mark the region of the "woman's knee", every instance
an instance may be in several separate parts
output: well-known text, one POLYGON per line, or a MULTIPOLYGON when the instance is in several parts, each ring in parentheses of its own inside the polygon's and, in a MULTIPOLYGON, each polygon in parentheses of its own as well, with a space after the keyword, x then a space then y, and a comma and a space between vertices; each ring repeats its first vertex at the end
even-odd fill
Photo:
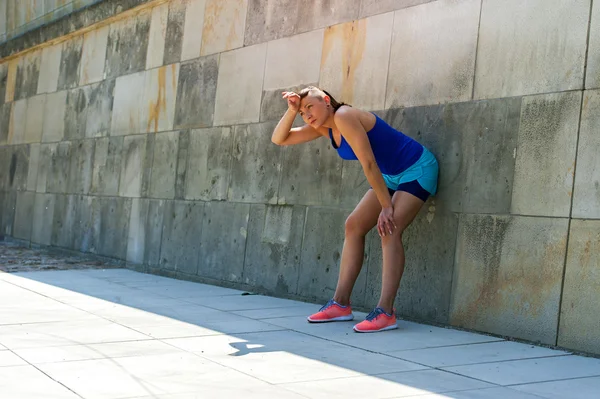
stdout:
POLYGON ((345 222, 345 236, 352 235, 365 236, 368 232, 367 227, 366 229, 365 224, 357 214, 353 213, 348 216, 345 222))

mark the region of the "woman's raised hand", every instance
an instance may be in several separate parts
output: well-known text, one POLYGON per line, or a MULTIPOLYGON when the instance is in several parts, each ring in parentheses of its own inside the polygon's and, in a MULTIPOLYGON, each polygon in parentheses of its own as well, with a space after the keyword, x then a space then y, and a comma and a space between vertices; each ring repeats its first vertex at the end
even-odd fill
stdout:
POLYGON ((300 103, 300 97, 297 93, 293 92, 282 92, 282 97, 287 100, 288 105, 288 109, 294 112, 298 112, 299 111, 300 103))

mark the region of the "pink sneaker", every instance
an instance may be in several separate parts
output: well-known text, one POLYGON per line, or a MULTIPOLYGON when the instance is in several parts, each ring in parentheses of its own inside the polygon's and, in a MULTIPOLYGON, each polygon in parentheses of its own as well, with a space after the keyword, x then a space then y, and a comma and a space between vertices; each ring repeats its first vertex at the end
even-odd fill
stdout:
POLYGON ((376 307, 366 318, 365 320, 359 323, 354 326, 354 331, 363 333, 366 332, 375 332, 395 329, 399 328, 396 322, 395 308, 392 314, 387 314, 381 307, 376 307))
POLYGON ((337 321, 346 321, 353 320, 354 317, 350 305, 346 306, 343 306, 331 299, 316 313, 308 317, 307 320, 312 323, 317 323, 337 321))

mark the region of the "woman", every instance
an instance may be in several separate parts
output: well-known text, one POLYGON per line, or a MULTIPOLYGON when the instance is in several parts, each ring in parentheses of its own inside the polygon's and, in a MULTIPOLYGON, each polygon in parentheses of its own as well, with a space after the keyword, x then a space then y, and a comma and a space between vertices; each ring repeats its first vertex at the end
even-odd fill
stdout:
POLYGON ((393 304, 404 268, 405 257, 402 241, 402 233, 414 219, 429 195, 435 194, 437 187, 438 165, 434 156, 419 143, 393 128, 374 114, 339 103, 327 92, 316 87, 310 86, 299 92, 284 92, 283 97, 288 102, 288 109, 273 132, 272 142, 278 145, 289 145, 307 142, 323 136, 328 137, 340 156, 348 160, 358 160, 371 187, 347 219, 345 225, 345 239, 342 253, 338 283, 333 298, 316 313, 308 317, 308 322, 324 322, 354 320, 350 303, 351 292, 361 269, 364 255, 365 236, 376 225, 382 241, 383 259, 382 286, 380 299, 376 308, 361 322, 353 326, 356 332, 375 332, 397 328, 395 311, 393 304), (302 127, 292 128, 293 121, 299 112, 306 124, 302 127))

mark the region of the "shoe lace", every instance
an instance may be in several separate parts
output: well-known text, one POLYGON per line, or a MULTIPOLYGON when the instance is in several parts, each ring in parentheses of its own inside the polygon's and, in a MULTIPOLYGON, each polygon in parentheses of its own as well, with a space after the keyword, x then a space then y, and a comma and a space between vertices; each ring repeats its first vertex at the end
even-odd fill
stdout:
POLYGON ((376 308, 370 312, 366 317, 366 320, 371 321, 375 319, 379 316, 384 313, 383 309, 379 308, 376 308))
POLYGON ((334 304, 334 300, 332 299, 330 299, 327 303, 320 308, 319 311, 322 311, 326 309, 334 304))

